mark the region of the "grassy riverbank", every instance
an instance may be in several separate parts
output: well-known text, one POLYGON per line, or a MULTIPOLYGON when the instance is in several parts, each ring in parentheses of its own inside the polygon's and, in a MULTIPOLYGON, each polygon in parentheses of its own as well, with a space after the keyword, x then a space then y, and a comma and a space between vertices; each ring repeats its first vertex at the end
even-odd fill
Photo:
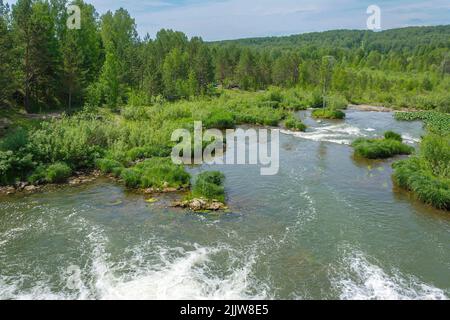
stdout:
POLYGON ((421 142, 419 151, 415 155, 408 159, 394 163, 394 179, 399 186, 412 192, 416 195, 418 199, 437 208, 445 210, 450 210, 450 115, 436 112, 414 112, 412 113, 398 113, 394 116, 399 120, 408 121, 423 120, 428 132, 421 142))

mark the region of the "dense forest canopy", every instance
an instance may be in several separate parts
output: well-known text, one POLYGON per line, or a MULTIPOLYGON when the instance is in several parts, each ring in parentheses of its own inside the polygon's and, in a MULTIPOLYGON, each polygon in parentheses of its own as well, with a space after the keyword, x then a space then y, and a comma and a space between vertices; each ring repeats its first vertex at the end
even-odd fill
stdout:
POLYGON ((126 104, 148 104, 157 99, 176 100, 214 94, 218 87, 238 88, 246 90, 260 90, 273 86, 292 87, 319 92, 323 87, 325 57, 332 57, 334 62, 327 82, 330 90, 347 101, 357 103, 372 103, 448 111, 450 107, 450 26, 415 27, 378 32, 351 30, 342 30, 281 37, 261 38, 207 43, 198 37, 189 38, 181 32, 162 29, 153 40, 149 36, 139 37, 134 20, 124 8, 99 16, 93 6, 79 0, 72 2, 81 8, 81 29, 69 29, 66 24, 68 17, 66 0, 19 0, 11 8, 0 0, 0 104, 2 108, 25 108, 27 112, 58 110, 70 110, 85 106, 96 107, 105 105, 112 108, 126 104))

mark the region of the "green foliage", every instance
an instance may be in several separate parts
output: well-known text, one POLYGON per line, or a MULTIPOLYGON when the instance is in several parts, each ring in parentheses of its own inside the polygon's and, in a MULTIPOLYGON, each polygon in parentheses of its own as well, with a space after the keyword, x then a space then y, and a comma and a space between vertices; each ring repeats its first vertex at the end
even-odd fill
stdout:
POLYGON ((402 141, 395 138, 391 138, 392 133, 387 131, 386 136, 391 137, 384 139, 368 139, 360 138, 354 141, 352 145, 355 151, 355 155, 361 157, 369 159, 384 159, 392 157, 396 155, 407 155, 411 154, 414 150, 414 148, 402 143, 402 141))
POLYGON ((35 185, 39 184, 46 183, 47 167, 43 165, 41 165, 37 167, 29 177, 28 175, 27 181, 32 184, 35 185))
POLYGON ((96 161, 96 165, 99 170, 103 173, 106 174, 112 174, 116 176, 116 177, 120 176, 124 167, 120 162, 111 159, 105 158, 103 159, 99 159, 96 161))
POLYGON ((138 188, 141 184, 141 178, 140 174, 137 170, 131 169, 123 169, 120 176, 123 181, 128 188, 138 188))
POLYGON ((133 167, 122 171, 121 177, 124 181, 127 187, 134 188, 140 187, 141 188, 157 188, 161 189, 166 188, 180 188, 187 187, 190 182, 190 175, 184 170, 183 166, 173 164, 170 158, 152 158, 139 163, 133 167))
POLYGON ((26 146, 28 142, 28 133, 25 129, 21 128, 19 128, 14 131, 8 134, 0 143, 0 150, 5 151, 14 151, 14 152, 18 151, 26 146))
POLYGON ((110 132, 115 129, 103 124, 99 121, 89 120, 78 117, 66 118, 59 120, 43 123, 41 128, 30 133, 28 147, 30 151, 34 156, 36 160, 43 163, 64 162, 74 168, 90 168, 94 166, 96 159, 100 157, 103 152, 103 148, 107 146, 110 132))
POLYGON ((32 154, 26 153, 16 153, 12 151, 0 151, 0 185, 11 185, 19 180, 23 180, 33 171, 36 166, 36 164, 33 160, 32 154))
POLYGON ((423 158, 426 168, 431 171, 433 175, 444 178, 450 179, 450 135, 442 136, 434 134, 428 134, 423 138, 420 149, 420 154, 421 158, 423 158))
POLYGON ((395 140, 401 142, 403 141, 403 139, 401 135, 395 132, 391 131, 386 131, 384 135, 385 139, 390 139, 395 140))
POLYGON ((61 162, 62 163, 56 163, 47 167, 45 176, 47 183, 62 183, 66 181, 70 177, 72 173, 72 169, 66 164, 61 162))
POLYGON ((232 113, 223 109, 212 109, 208 116, 203 118, 202 121, 205 128, 212 129, 210 128, 219 129, 231 129, 235 128, 236 122, 232 113))
POLYGON ((7 14, 10 14, 5 9, 2 2, 0 2, 0 71, 0 104, 4 103, 4 101, 11 99, 12 94, 15 86, 16 85, 13 73, 14 71, 14 54, 13 47, 14 49, 13 36, 12 31, 8 24, 7 18, 7 14))
POLYGON ((289 115, 284 124, 287 129, 297 131, 305 131, 307 127, 306 126, 302 121, 296 118, 292 115, 289 115))
POLYGON ((424 121, 429 131, 440 134, 445 134, 450 132, 450 114, 443 113, 432 111, 426 112, 428 111, 422 111, 420 112, 399 112, 395 113, 395 119, 401 121, 416 121, 420 120, 424 121))
POLYGON ((334 94, 336 95, 331 95, 326 97, 326 107, 330 109, 335 110, 347 109, 348 105, 348 101, 344 97, 334 94))
POLYGON ((439 209, 450 210, 450 179, 446 178, 439 178, 423 167, 423 163, 417 156, 409 159, 397 162, 393 165, 394 169, 393 177, 399 186, 414 193, 418 199, 439 209))
POLYGON ((343 119, 345 118, 345 114, 343 111, 334 109, 330 109, 326 108, 327 109, 319 109, 315 110, 312 112, 312 116, 315 118, 326 119, 343 119))
POLYGON ((220 172, 214 171, 212 172, 204 172, 198 175, 194 184, 193 188, 192 193, 194 197, 199 197, 204 198, 210 200, 217 200, 223 202, 225 201, 225 191, 224 186, 225 176, 220 172))

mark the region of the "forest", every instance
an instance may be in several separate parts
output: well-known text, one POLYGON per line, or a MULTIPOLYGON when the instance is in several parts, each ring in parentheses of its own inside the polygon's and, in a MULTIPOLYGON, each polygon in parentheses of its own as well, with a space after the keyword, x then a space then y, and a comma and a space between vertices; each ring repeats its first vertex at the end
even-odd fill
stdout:
POLYGON ((342 30, 274 38, 249 39, 208 43, 197 37, 189 38, 180 31, 160 30, 153 40, 149 35, 142 37, 137 34, 135 21, 125 9, 99 15, 93 6, 77 0, 72 3, 81 8, 81 29, 69 29, 66 24, 68 17, 67 0, 20 0, 11 8, 0 0, 0 100, 1 108, 24 108, 29 113, 59 110, 69 112, 86 106, 97 107, 105 105, 112 109, 126 104, 147 104, 159 99, 171 101, 215 94, 216 88, 238 88, 244 90, 263 90, 271 86, 305 89, 320 96, 323 89, 323 69, 332 74, 327 84, 338 100, 353 103, 376 103, 390 106, 449 111, 450 99, 450 26, 415 27, 379 32, 342 30))

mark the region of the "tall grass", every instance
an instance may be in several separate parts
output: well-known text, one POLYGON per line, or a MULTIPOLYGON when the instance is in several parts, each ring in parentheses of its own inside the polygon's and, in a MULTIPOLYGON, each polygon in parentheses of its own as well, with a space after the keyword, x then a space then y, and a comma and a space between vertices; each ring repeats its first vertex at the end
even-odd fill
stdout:
POLYGON ((408 155, 414 152, 414 148, 403 143, 400 135, 391 131, 385 133, 385 139, 370 139, 360 138, 356 140, 351 144, 354 149, 355 155, 361 157, 368 159, 384 159, 392 157, 396 155, 408 155))
POLYGON ((204 172, 198 175, 195 182, 193 187, 192 194, 195 197, 199 197, 204 198, 208 200, 217 200, 221 202, 225 202, 225 192, 224 185, 225 177, 223 173, 215 171, 210 172, 204 172))

